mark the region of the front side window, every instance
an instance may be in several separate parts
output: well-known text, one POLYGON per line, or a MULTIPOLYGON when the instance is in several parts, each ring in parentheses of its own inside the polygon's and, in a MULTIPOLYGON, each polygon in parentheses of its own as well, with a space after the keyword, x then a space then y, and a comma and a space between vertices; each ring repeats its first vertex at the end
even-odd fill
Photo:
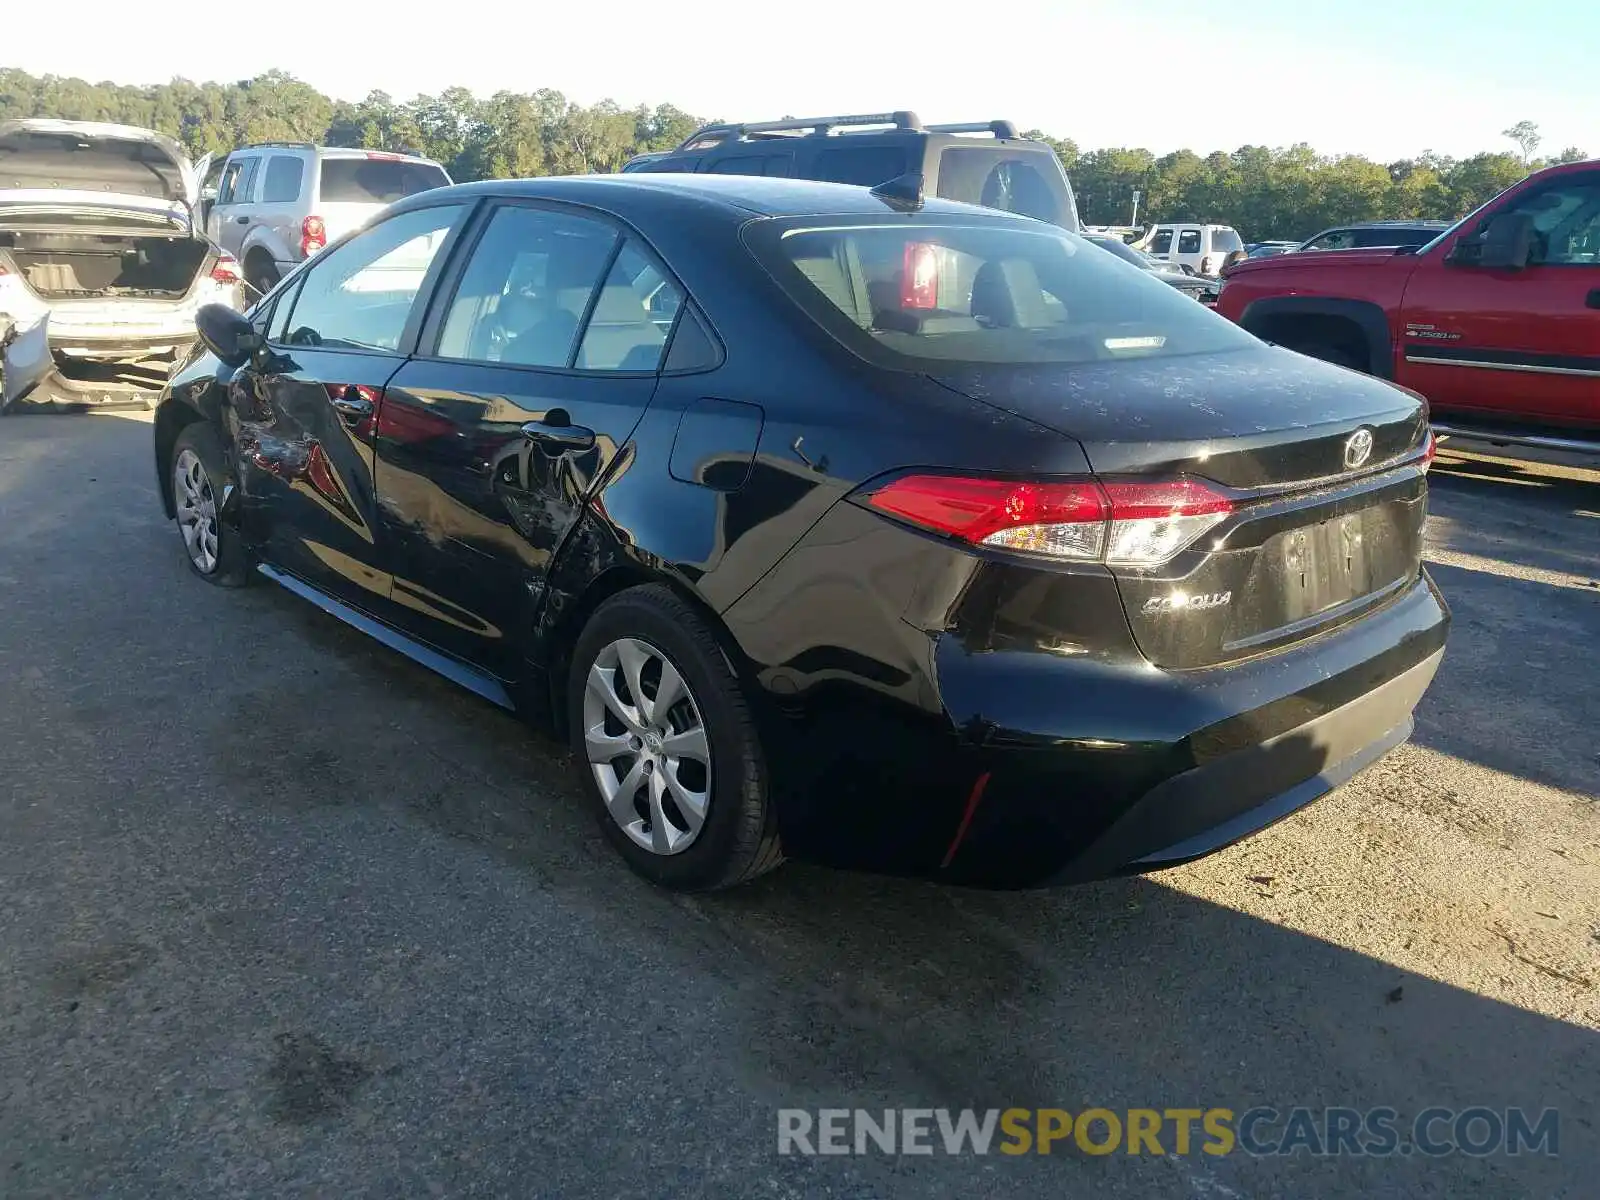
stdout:
POLYGON ((296 156, 276 155, 269 159, 265 175, 262 194, 262 203, 292 203, 298 199, 304 172, 304 161, 296 156))
POLYGON ((231 159, 224 171, 219 188, 217 200, 218 205, 242 203, 248 200, 258 158, 253 157, 231 159))
POLYGON ((443 325, 437 352, 440 357, 524 366, 570 368, 578 347, 580 327, 618 242, 619 234, 610 224, 571 212, 507 205, 495 211, 469 259, 443 325))
POLYGON ((1321 234, 1314 238, 1302 248, 1306 250, 1340 250, 1354 248, 1356 236, 1354 231, 1348 230, 1335 230, 1321 234))
POLYGON ((823 228, 788 221, 755 223, 745 234, 751 246, 798 304, 842 343, 869 360, 906 370, 930 370, 930 362, 1009 363, 1071 363, 1203 353, 1252 345, 1253 338, 1147 272, 1132 272, 1080 238, 1047 227, 931 222, 912 225, 872 222, 823 228))
POLYGON ((1150 244, 1150 253, 1154 255, 1166 254, 1170 251, 1173 237, 1173 231, 1169 229, 1161 229, 1154 234, 1150 244))
POLYGON ((1600 176, 1576 175, 1563 178, 1548 187, 1523 194, 1505 212, 1524 213, 1532 218, 1534 229, 1533 263, 1549 265, 1600 265, 1600 176))
POLYGON ((386 220, 322 255, 302 270, 303 278, 284 327, 284 341, 293 346, 386 351, 396 351, 427 273, 463 209, 459 205, 414 210, 386 220))

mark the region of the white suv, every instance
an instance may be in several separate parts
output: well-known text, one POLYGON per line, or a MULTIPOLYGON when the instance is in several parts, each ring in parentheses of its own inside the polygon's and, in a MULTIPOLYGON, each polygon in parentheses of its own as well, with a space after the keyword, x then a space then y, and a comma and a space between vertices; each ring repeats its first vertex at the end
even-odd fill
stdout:
POLYGON ((1157 224, 1136 245, 1155 259, 1180 266, 1194 274, 1213 278, 1218 275, 1228 255, 1234 251, 1241 251, 1245 248, 1239 234, 1232 227, 1207 224, 1157 224))
POLYGON ((452 182, 440 164, 421 157, 368 150, 326 147, 292 143, 257 144, 234 151, 213 171, 203 195, 208 235, 242 264, 246 281, 258 292, 270 290, 289 270, 396 200, 452 182))

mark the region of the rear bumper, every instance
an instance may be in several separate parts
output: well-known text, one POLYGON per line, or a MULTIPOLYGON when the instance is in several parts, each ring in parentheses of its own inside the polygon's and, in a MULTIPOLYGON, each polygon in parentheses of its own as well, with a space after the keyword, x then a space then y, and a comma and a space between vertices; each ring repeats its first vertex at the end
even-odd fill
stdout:
MULTIPOLYGON (((1198 858, 1260 830, 1346 782, 1410 736, 1413 712, 1442 660, 1450 616, 1442 597, 1426 574, 1381 610, 1300 645, 1225 667, 1181 672, 1032 652, 971 651, 947 634, 933 648, 932 677, 946 717, 942 723, 911 715, 893 721, 881 706, 850 711, 834 735, 889 749, 894 765, 879 771, 870 790, 857 784, 861 760, 808 779, 802 796, 786 795, 784 838, 791 856, 983 887, 1048 886, 1153 870, 1198 858)), ((813 739, 800 745, 800 758, 817 756, 821 747, 813 739)), ((805 764, 792 761, 782 769, 804 776, 805 764)))
MULTIPOLYGON (((998 886, 1069 883, 1172 866, 1201 857, 1265 828, 1348 781, 1410 736, 1413 713, 1442 660, 1450 614, 1425 573, 1404 596, 1377 614, 1292 650, 1217 671, 1153 672, 1123 681, 1121 694, 1101 686, 1098 707, 1116 716, 1092 738, 1062 744, 1057 723, 1047 718, 993 757, 987 786, 941 873, 953 880, 998 886)), ((1061 688, 1076 687, 1064 671, 1061 688)))

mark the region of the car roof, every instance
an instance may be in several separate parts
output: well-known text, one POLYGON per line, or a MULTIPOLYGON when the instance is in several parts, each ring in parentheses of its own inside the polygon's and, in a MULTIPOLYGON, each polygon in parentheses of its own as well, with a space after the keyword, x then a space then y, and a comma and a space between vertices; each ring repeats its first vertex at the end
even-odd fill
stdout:
MULTIPOLYGON (((664 207, 730 216, 889 215, 898 210, 865 187, 798 179, 727 175, 631 173, 610 175, 554 176, 531 179, 483 181, 430 190, 396 202, 395 209, 433 205, 448 197, 485 196, 555 200, 606 208, 626 217, 630 211, 651 211, 664 207)), ((923 214, 961 216, 1038 225, 1037 221, 1001 211, 927 196, 919 212, 923 214)))

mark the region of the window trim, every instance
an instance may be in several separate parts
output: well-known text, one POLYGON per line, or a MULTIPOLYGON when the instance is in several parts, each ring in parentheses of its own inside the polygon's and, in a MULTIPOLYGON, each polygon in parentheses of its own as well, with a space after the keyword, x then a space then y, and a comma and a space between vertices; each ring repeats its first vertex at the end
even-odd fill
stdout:
POLYGON ((727 358, 723 341, 688 288, 646 236, 619 215, 587 205, 538 197, 500 195, 485 197, 470 221, 464 224, 458 250, 448 272, 437 281, 410 356, 421 361, 585 379, 630 379, 702 374, 719 368, 727 358), (468 265, 495 213, 506 208, 524 208, 566 214, 605 225, 617 234, 596 285, 587 303, 565 367, 529 364, 490 362, 478 359, 446 356, 437 353, 444 327, 468 265), (683 299, 664 343, 657 367, 646 372, 573 367, 606 278, 626 242, 633 240, 670 285, 676 288, 683 299), (692 303, 701 312, 701 322, 715 349, 715 363, 704 367, 668 371, 665 367, 682 315, 692 303))
POLYGON ((445 243, 435 255, 423 277, 395 348, 391 350, 359 347, 327 346, 302 346, 271 338, 270 330, 268 346, 292 353, 310 351, 340 355, 369 356, 375 355, 403 359, 415 356, 418 337, 432 305, 445 265, 460 243, 462 231, 470 226, 482 204, 481 200, 470 196, 442 198, 440 202, 410 206, 388 215, 381 221, 351 231, 324 249, 312 260, 298 267, 291 276, 295 285, 285 293, 284 328, 290 324, 307 277, 321 266, 328 255, 360 236, 413 213, 455 207, 461 211, 446 233, 445 243))

